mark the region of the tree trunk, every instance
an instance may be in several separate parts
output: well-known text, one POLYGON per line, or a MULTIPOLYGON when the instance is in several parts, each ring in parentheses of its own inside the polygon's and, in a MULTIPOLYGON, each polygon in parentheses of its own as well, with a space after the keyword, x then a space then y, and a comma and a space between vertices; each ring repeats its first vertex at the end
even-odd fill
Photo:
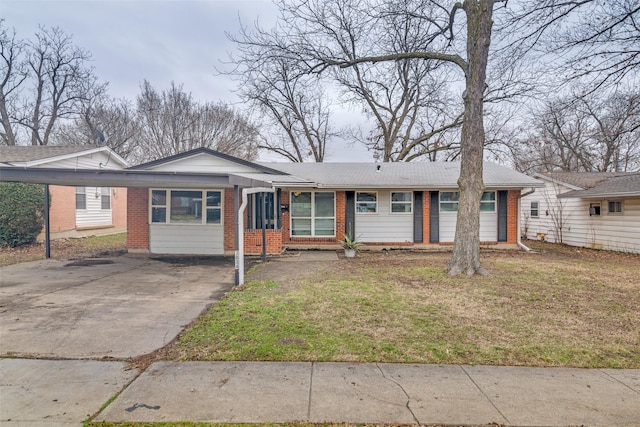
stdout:
POLYGON ((467 16, 467 55, 466 90, 463 95, 465 109, 461 137, 461 168, 458 183, 460 191, 455 237, 452 257, 448 265, 449 276, 457 276, 464 272, 469 276, 476 274, 488 274, 480 262, 479 222, 481 197, 484 190, 483 175, 483 152, 485 137, 483 119, 483 96, 486 84, 486 72, 491 34, 493 1, 467 0, 463 6, 467 16))

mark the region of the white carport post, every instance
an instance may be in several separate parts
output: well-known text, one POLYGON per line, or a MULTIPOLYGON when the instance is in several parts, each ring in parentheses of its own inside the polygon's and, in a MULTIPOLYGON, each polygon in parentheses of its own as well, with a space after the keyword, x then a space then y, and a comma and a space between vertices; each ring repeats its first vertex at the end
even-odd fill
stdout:
POLYGON ((244 284, 244 225, 243 221, 244 217, 244 212, 248 202, 247 198, 248 194, 263 193, 275 193, 275 188, 259 187, 255 188, 246 188, 242 189, 242 203, 237 211, 236 233, 237 239, 237 243, 235 255, 236 277, 236 285, 240 285, 244 284))

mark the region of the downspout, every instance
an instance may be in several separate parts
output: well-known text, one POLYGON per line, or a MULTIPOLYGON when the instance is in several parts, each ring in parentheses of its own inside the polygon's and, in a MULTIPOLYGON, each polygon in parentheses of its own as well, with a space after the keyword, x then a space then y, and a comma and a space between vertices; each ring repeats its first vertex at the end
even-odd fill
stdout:
MULTIPOLYGON (((241 219, 236 225, 236 234, 238 237, 238 245, 236 253, 236 261, 238 276, 236 285, 240 285, 244 284, 244 225, 241 219)), ((264 193, 274 193, 276 189, 270 188, 242 188, 242 201, 238 213, 238 218, 244 218, 244 212, 248 203, 247 194, 264 193)))
POLYGON ((50 225, 50 192, 49 185, 45 183, 44 188, 44 198, 45 196, 44 205, 44 212, 45 234, 45 258, 50 260, 51 254, 51 247, 50 238, 51 234, 50 225))
POLYGON ((532 251, 531 250, 530 248, 525 245, 521 242, 521 235, 520 231, 521 223, 521 199, 522 197, 527 196, 534 193, 536 188, 532 188, 530 191, 525 193, 518 196, 518 201, 517 208, 518 210, 517 215, 518 213, 517 220, 517 243, 519 247, 528 252, 532 251))

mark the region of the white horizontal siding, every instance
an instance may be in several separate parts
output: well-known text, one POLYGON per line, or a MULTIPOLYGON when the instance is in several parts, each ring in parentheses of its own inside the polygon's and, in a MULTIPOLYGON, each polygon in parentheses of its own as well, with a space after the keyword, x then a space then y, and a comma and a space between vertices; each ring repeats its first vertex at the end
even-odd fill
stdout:
MULTIPOLYGON (((481 242, 497 242, 497 212, 480 212, 480 228, 479 237, 481 242)), ((453 242, 455 235, 457 216, 457 212, 440 212, 439 221, 439 238, 440 242, 453 242)))
POLYGON ((219 173, 248 173, 255 172, 258 170, 248 166, 206 154, 202 153, 194 156, 177 160, 173 162, 164 163, 150 169, 158 171, 181 172, 196 172, 219 173))
POLYGON ((157 254, 221 255, 224 254, 224 227, 221 225, 182 225, 160 224, 152 224, 150 227, 150 252, 157 254))
POLYGON ((55 168, 82 169, 108 169, 113 170, 118 169, 122 169, 122 167, 119 163, 111 159, 104 151, 90 154, 43 164, 40 167, 55 168))
MULTIPOLYGON (((101 209, 101 201, 102 187, 85 187, 86 193, 86 209, 76 209, 76 227, 96 227, 112 225, 112 209, 101 209)), ((75 204, 75 198, 69 202, 75 204)))
POLYGON ((377 213, 355 213, 355 236, 360 240, 364 242, 413 242, 413 213, 391 213, 391 191, 386 190, 377 192, 377 213))
POLYGON ((521 226, 524 234, 525 230, 527 238, 537 239, 537 233, 547 233, 546 240, 553 242, 561 242, 573 246, 584 247, 640 253, 640 197, 617 199, 612 200, 624 200, 624 211, 622 215, 608 215, 608 199, 579 199, 575 198, 557 199, 556 193, 569 191, 567 187, 546 183, 546 188, 537 190, 534 194, 522 198, 522 209, 521 226), (540 218, 529 218, 530 200, 536 200, 540 202, 540 218), (601 210, 601 216, 589 216, 590 203, 600 202, 601 210), (554 212, 562 212, 562 233, 553 221, 554 212))

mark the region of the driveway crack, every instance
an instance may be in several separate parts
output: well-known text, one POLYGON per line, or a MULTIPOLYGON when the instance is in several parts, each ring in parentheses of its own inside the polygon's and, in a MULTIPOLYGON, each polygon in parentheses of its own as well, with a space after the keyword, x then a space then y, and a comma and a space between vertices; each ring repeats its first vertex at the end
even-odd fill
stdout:
POLYGON ((411 415, 413 419, 416 424, 420 424, 419 420, 411 408, 410 404, 411 402, 411 398, 409 394, 399 382, 392 378, 386 376, 384 372, 377 362, 375 365, 380 372, 383 378, 391 382, 400 388, 401 391, 403 392, 407 399, 405 406, 411 415))

